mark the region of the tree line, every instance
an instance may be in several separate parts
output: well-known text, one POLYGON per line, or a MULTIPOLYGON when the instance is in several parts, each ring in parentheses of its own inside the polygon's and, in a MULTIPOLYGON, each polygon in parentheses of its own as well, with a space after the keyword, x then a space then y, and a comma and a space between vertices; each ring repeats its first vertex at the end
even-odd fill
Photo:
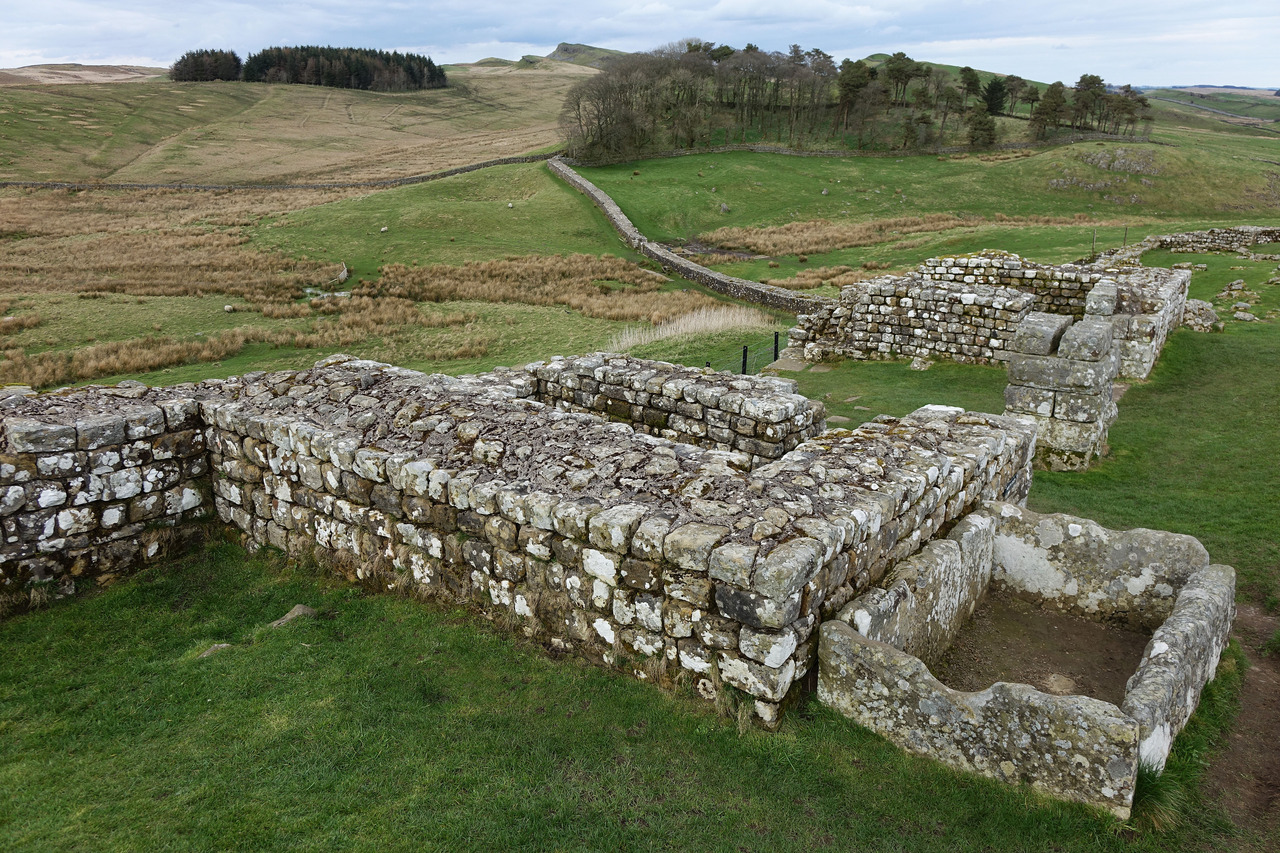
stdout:
POLYGON ((212 50, 189 51, 170 68, 170 78, 175 81, 242 80, 246 82, 287 83, 380 91, 404 91, 446 87, 446 73, 427 56, 370 49, 302 46, 298 47, 271 47, 250 55, 243 63, 234 51, 212 50))
POLYGON ((774 143, 797 147, 846 147, 865 150, 917 150, 952 144, 989 146, 1010 133, 1010 121, 998 124, 995 117, 1006 116, 1028 122, 1017 134, 1043 139, 1065 128, 1133 134, 1150 116, 1145 97, 1128 86, 1112 91, 1095 75, 1084 75, 1072 90, 1060 82, 1041 88, 1015 75, 983 77, 969 66, 955 71, 918 62, 900 51, 880 61, 836 61, 823 50, 792 45, 788 52, 766 52, 751 44, 739 49, 694 39, 615 59, 600 73, 572 87, 560 117, 571 155, 591 159, 625 158, 649 151, 734 143, 774 143))

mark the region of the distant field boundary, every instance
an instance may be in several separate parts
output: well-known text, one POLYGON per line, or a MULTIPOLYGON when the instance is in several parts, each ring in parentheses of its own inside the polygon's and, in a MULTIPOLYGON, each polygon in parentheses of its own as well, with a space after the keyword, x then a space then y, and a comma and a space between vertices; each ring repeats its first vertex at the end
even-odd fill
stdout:
POLYGON ((67 189, 78 190, 100 189, 121 190, 162 189, 203 191, 327 189, 391 188, 428 182, 497 166, 526 163, 544 162, 555 156, 557 152, 494 159, 427 174, 372 181, 309 183, 194 184, 190 183, 141 183, 93 181, 83 182, 36 181, 0 181, 0 188, 67 189))

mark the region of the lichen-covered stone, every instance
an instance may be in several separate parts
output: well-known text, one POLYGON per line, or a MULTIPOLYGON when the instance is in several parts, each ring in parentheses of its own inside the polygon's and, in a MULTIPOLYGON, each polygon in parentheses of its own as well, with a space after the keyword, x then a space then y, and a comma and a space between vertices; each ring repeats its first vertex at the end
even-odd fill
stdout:
POLYGON ((1126 820, 1129 816, 1138 767, 1139 724, 1110 704, 1082 696, 1049 696, 1026 685, 999 683, 977 693, 956 692, 937 681, 919 659, 882 643, 868 640, 842 621, 830 620, 820 630, 818 698, 852 720, 880 734, 909 751, 928 756, 951 766, 1014 784, 1027 783, 1051 795, 1099 806, 1126 820))

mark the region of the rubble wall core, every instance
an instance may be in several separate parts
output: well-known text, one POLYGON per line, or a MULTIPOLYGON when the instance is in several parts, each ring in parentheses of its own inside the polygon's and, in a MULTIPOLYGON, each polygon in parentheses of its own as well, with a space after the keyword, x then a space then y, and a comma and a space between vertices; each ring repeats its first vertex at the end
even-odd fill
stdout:
POLYGON ((1017 784, 1025 782, 1055 796, 1100 806, 1125 820, 1129 815, 1140 764, 1162 771, 1174 737, 1182 729, 1215 671, 1234 617, 1235 575, 1230 567, 1210 565, 1207 551, 1192 537, 1152 530, 1110 531, 1089 520, 1063 515, 1041 515, 1010 504, 992 502, 964 518, 949 534, 896 566, 879 587, 872 587, 821 626, 819 654, 819 699, 912 752, 924 754, 957 768, 1017 784), (929 671, 991 584, 1047 607, 1154 631, 1120 706, 1083 696, 1050 695, 1023 684, 998 683, 972 694, 943 686, 929 671))

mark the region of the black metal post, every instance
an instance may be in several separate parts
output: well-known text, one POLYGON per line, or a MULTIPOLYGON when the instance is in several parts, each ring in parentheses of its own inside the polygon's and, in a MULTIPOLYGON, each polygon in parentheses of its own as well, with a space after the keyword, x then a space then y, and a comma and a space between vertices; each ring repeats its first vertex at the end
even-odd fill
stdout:
POLYGON ((742 355, 742 367, 741 372, 743 375, 747 374, 748 352, 748 346, 743 346, 742 355))
POLYGON ((773 358, 774 362, 778 360, 780 352, 779 348, 780 334, 779 332, 775 331, 774 337, 773 358))

